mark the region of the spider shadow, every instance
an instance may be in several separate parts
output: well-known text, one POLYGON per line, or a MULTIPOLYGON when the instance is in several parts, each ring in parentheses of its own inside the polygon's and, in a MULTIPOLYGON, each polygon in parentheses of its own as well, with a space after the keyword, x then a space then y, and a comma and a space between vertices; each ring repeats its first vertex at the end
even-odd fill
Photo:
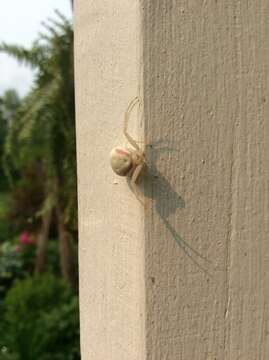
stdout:
MULTIPOLYGON (((173 238, 183 251, 191 260, 196 266, 208 276, 212 276, 205 267, 210 261, 188 244, 170 223, 168 219, 171 214, 174 214, 177 209, 184 209, 186 205, 184 199, 179 193, 175 191, 167 179, 160 172, 157 168, 157 162, 162 153, 167 152, 179 152, 179 150, 167 145, 163 141, 159 141, 148 145, 145 148, 147 166, 143 170, 143 174, 138 180, 137 185, 144 198, 151 199, 155 204, 155 209, 173 238), (200 265, 201 260, 204 265, 200 265)), ((128 181, 130 187, 130 182, 128 181)))

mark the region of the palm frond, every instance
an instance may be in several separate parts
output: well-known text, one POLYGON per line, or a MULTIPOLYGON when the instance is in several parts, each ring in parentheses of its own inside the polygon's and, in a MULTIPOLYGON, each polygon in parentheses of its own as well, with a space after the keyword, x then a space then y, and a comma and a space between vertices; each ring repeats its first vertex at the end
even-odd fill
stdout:
POLYGON ((14 45, 10 45, 3 42, 3 43, 0 44, 0 52, 4 53, 11 56, 20 62, 33 68, 37 67, 41 64, 40 63, 44 57, 44 49, 43 49, 36 44, 31 50, 25 48, 21 46, 14 45))

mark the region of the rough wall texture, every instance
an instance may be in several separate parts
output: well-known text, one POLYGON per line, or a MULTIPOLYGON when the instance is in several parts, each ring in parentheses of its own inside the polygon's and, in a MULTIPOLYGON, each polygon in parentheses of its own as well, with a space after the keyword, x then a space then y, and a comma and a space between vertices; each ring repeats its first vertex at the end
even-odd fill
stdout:
POLYGON ((268 177, 269 157, 268 82, 269 68, 269 1, 170 1, 144 1, 145 7, 143 13, 144 52, 145 134, 147 140, 150 165, 158 177, 153 181, 149 178, 149 189, 152 199, 152 206, 145 214, 146 246, 147 351, 149 359, 250 359, 267 359, 269 352, 268 323, 269 307, 269 283, 268 279, 269 257, 268 177), (208 273, 203 272, 187 255, 198 262, 208 273))
POLYGON ((84 359, 211 360, 245 360, 268 359, 269 344, 269 147, 269 4, 267 0, 254 1, 216 0, 140 0, 140 14, 137 1, 95 1, 78 0, 76 12, 76 62, 77 112, 80 230, 80 260, 82 347, 84 359), (144 177, 145 211, 137 204, 124 180, 120 179, 117 184, 107 164, 107 154, 121 139, 121 117, 127 103, 136 93, 139 86, 139 48, 142 44, 145 143, 149 170, 144 177))

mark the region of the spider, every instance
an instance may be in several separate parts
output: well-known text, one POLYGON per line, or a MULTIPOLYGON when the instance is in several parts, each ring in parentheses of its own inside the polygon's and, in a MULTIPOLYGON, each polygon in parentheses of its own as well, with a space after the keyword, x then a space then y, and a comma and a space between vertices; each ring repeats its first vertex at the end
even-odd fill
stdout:
POLYGON ((117 175, 121 176, 125 176, 130 178, 130 184, 138 200, 142 202, 138 194, 136 182, 142 170, 146 163, 145 159, 145 155, 144 151, 140 148, 137 142, 129 135, 128 130, 128 125, 131 113, 136 105, 142 106, 139 97, 135 97, 129 104, 124 117, 124 123, 123 132, 127 140, 133 148, 126 147, 122 147, 118 146, 112 149, 110 156, 110 162, 112 169, 117 175))

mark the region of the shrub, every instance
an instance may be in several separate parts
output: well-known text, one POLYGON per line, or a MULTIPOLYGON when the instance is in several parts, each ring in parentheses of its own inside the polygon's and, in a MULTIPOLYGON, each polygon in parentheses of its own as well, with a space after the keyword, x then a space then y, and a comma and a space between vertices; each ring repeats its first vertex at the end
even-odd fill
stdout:
POLYGON ((23 271, 23 264, 21 256, 16 250, 15 245, 10 242, 5 242, 0 245, 0 305, 1 305, 7 291, 11 286, 15 278, 22 277, 23 271))
POLYGON ((33 273, 35 258, 36 246, 34 242, 32 242, 30 238, 26 243, 26 232, 21 234, 20 238, 16 237, 11 241, 6 241, 0 244, 0 306, 5 296, 6 293, 12 285, 15 279, 21 279, 33 273))
POLYGON ((0 355, 0 359, 41 360, 75 360, 79 359, 79 327, 78 300, 77 296, 73 294, 71 288, 62 280, 57 279, 51 274, 45 274, 16 282, 13 288, 10 289, 5 300, 5 309, 4 320, 1 324, 2 330, 0 348, 4 349, 0 355))

